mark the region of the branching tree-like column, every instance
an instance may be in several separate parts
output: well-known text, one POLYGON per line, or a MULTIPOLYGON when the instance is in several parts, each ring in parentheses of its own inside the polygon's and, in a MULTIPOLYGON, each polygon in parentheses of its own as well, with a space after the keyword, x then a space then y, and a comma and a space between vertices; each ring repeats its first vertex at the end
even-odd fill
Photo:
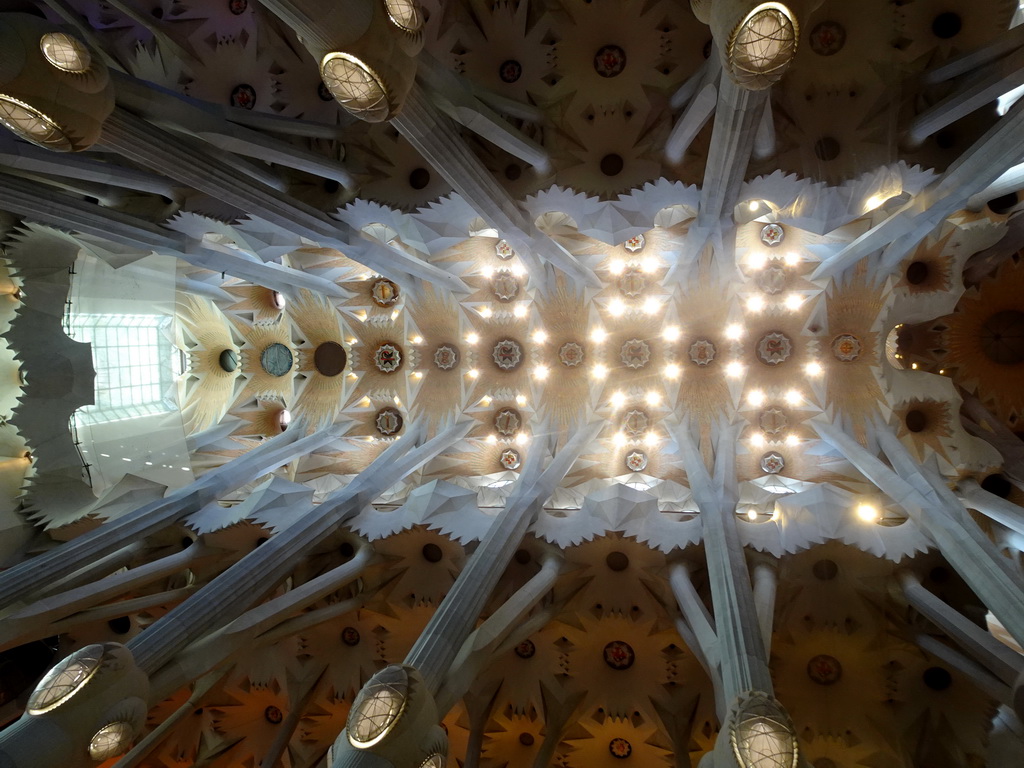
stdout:
POLYGON ((227 463, 208 472, 193 482, 164 498, 147 504, 133 512, 106 523, 54 549, 0 572, 0 606, 6 607, 68 574, 135 541, 150 535, 217 500, 233 490, 299 457, 319 449, 338 437, 335 428, 327 428, 301 438, 302 424, 296 425, 227 463))
MULTIPOLYGON (((518 485, 401 665, 392 665, 377 673, 363 687, 352 706, 347 726, 334 745, 334 768, 378 768, 429 765, 435 755, 445 755, 448 741, 437 723, 443 714, 436 704, 454 661, 473 631, 479 615, 542 504, 550 497, 579 455, 601 429, 600 421, 578 429, 570 440, 557 451, 544 471, 540 471, 545 452, 538 438, 525 460, 518 485)), ((503 623, 529 609, 513 597, 514 605, 506 611, 499 610, 503 623)), ((547 433, 543 425, 536 434, 547 433)))

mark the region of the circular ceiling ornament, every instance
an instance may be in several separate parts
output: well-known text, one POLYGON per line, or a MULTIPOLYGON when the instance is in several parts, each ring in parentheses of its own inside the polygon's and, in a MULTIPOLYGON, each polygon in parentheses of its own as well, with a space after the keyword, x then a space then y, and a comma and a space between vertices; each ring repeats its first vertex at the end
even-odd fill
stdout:
POLYGON ((632 752, 632 748, 630 742, 623 738, 617 737, 609 741, 609 751, 612 756, 618 759, 624 759, 629 757, 632 752))
POLYGON ((759 417, 759 425, 761 429, 766 435, 775 436, 784 432, 788 425, 788 419, 784 411, 781 408, 774 406, 763 409, 759 417))
POLYGON ((822 21, 813 28, 809 36, 809 43, 812 50, 817 54, 823 56, 830 56, 836 54, 844 47, 846 40, 845 28, 839 23, 832 21, 822 21))
POLYGON ((607 78, 612 78, 617 76, 623 71, 626 65, 626 55, 624 51, 620 46, 610 44, 601 47, 596 53, 594 57, 594 69, 601 76, 607 78))
POLYGON ((510 260, 515 256, 515 252, 506 240, 502 239, 496 244, 495 248, 496 256, 502 260, 510 260))
POLYGON ((254 87, 246 83, 242 83, 235 86, 231 92, 229 102, 232 107, 250 110, 254 108, 257 99, 257 95, 254 87))
POLYGON ((270 705, 265 708, 264 713, 265 720, 269 723, 274 725, 279 724, 283 721, 283 713, 280 708, 274 705, 270 705))
POLYGON ((92 61, 91 55, 87 47, 75 37, 63 32, 48 32, 41 36, 39 45, 44 58, 54 67, 65 72, 77 74, 86 73, 90 68, 92 61))
POLYGON ((384 0, 385 8, 388 16, 392 23, 403 31, 412 34, 416 34, 422 29, 424 21, 422 13, 416 0, 384 0))
POLYGON ((357 628, 350 626, 346 626, 341 633, 341 640, 346 646, 353 647, 360 643, 361 637, 357 628))
POLYGON ((495 275, 491 283, 492 292, 499 301, 506 302, 514 300, 518 294, 520 289, 520 284, 518 279, 508 270, 499 270, 495 275))
POLYGON ((862 348, 862 344, 858 338, 851 334, 840 334, 834 338, 831 344, 832 355, 838 360, 844 362, 852 362, 858 359, 862 348))
POLYGON ((780 332, 771 332, 762 337, 758 343, 757 352, 761 361, 768 365, 778 365, 786 361, 792 353, 792 342, 786 335, 780 332))
POLYGON ((403 713, 408 699, 409 677, 405 669, 399 665, 390 665, 374 674, 361 689, 352 705, 346 725, 346 729, 349 741, 357 748, 367 748, 381 741, 393 728, 403 713))
POLYGON ((645 341, 635 338, 624 341, 620 349, 620 358, 623 364, 627 367, 635 370, 644 368, 649 363, 651 354, 649 346, 645 341))
POLYGON ((729 740, 740 768, 796 768, 798 761, 798 748, 792 722, 779 703, 773 698, 762 692, 752 691, 738 697, 730 722, 729 740))
POLYGON ((765 473, 772 474, 779 474, 785 467, 785 461, 782 455, 774 451, 769 451, 762 456, 760 460, 760 467, 765 473))
POLYGON ((644 436, 648 427, 649 421, 647 414, 643 411, 638 409, 628 411, 623 420, 622 426, 625 433, 628 437, 635 440, 640 439, 644 436))
POLYGON ((457 349, 450 345, 445 344, 438 347, 435 351, 433 356, 434 364, 438 369, 447 371, 455 367, 459 361, 459 354, 457 349))
POLYGON ((367 122, 374 123, 385 121, 391 117, 392 106, 389 102, 388 94, 382 80, 372 68, 355 56, 342 52, 330 52, 323 57, 320 68, 322 80, 339 104, 356 117, 367 122))
POLYGON ((0 123, 23 140, 52 151, 65 152, 73 151, 74 147, 69 137, 53 119, 25 102, 0 93, 0 123))
POLYGON ((446 764, 446 757, 440 753, 433 753, 420 764, 419 768, 445 768, 446 764))
POLYGON ((523 68, 519 61, 512 59, 503 61, 499 66, 499 76, 502 81, 507 84, 513 83, 519 80, 522 74, 523 68))
POLYGON ((396 345, 389 342, 385 342, 378 346, 374 353, 373 358, 376 368, 383 373, 390 374, 396 372, 401 367, 402 361, 402 353, 400 348, 396 345))
POLYGON ((624 248, 631 253, 638 253, 642 251, 646 244, 645 236, 642 233, 626 240, 623 244, 624 248))
POLYGON ((222 371, 229 373, 233 373, 237 370, 239 363, 239 356, 237 351, 231 348, 222 350, 218 358, 218 363, 222 371))
POLYGON ((517 410, 510 408, 502 408, 496 414, 494 420, 494 426, 497 432, 505 437, 514 437, 518 432, 522 423, 522 418, 517 410))
POLYGON ((788 281, 788 276, 785 270, 776 263, 760 271, 756 279, 759 288, 765 293, 769 295, 777 295, 783 291, 788 281))
POLYGON ((400 290, 398 285, 392 281, 386 278, 380 278, 375 280, 371 287, 371 300, 378 306, 384 308, 390 307, 394 305, 399 301, 400 295, 400 290))
POLYGON ((566 342, 559 350, 558 355, 561 363, 568 367, 575 367, 581 365, 584 359, 584 350, 582 346, 575 342, 566 342))
POLYGON ((503 468, 507 470, 517 470, 521 465, 521 455, 517 450, 509 448, 501 452, 499 459, 499 461, 503 468))
POLYGON ((344 371, 347 361, 347 356, 343 346, 337 342, 327 341, 317 346, 314 352, 314 366, 321 375, 329 377, 337 376, 344 371))
POLYGON ((648 456, 642 451, 636 450, 627 454, 624 461, 627 469, 633 472, 640 472, 647 468, 648 462, 648 456))
POLYGON ((497 367, 502 370, 509 371, 515 370, 522 363, 522 348, 515 340, 509 339, 504 339, 496 343, 492 351, 492 357, 497 367))
POLYGON ((635 653, 632 647, 628 643, 617 640, 609 642, 604 648, 603 655, 605 663, 611 668, 615 670, 625 670, 630 668, 633 664, 635 660, 635 653))
POLYGON ((766 2, 755 7, 746 15, 730 34, 726 49, 728 61, 733 79, 743 87, 754 90, 766 89, 779 80, 795 56, 798 39, 797 23, 786 6, 777 2, 766 2))
POLYGON ((228 0, 228 9, 232 15, 239 16, 245 13, 248 9, 248 0, 228 0))
POLYGON ((697 365, 703 367, 709 365, 714 359, 716 353, 716 349, 713 343, 707 340, 702 339, 696 341, 690 346, 689 355, 692 362, 697 365))
POLYGON ((807 665, 807 674, 812 681, 823 686, 829 686, 839 681, 842 675, 842 667, 840 662, 834 657, 830 655, 822 654, 817 655, 810 659, 807 665))
POLYGON ((515 654, 522 659, 527 659, 531 658, 535 655, 536 649, 534 644, 531 640, 527 639, 518 644, 515 648, 515 654))
POLYGON ((781 224, 771 223, 762 227, 760 234, 761 243, 769 247, 776 247, 784 241, 785 237, 785 232, 781 224))
POLYGON ((290 349, 283 344, 275 342, 265 347, 261 354, 260 359, 261 366, 266 373, 276 377, 281 377, 287 374, 291 370, 293 363, 293 355, 290 349))
POLYGON ((133 730, 131 723, 124 721, 118 721, 105 725, 96 732, 90 741, 88 749, 90 757, 95 761, 104 761, 126 752, 132 740, 133 730))
POLYGON ((646 288, 647 282, 642 270, 636 266, 629 266, 624 271, 617 281, 622 294, 629 298, 636 298, 642 295, 646 288))
POLYGON ((384 436, 391 436, 399 432, 402 428, 404 421, 400 412, 394 408, 390 407, 385 407, 378 411, 375 418, 375 425, 378 432, 384 436))

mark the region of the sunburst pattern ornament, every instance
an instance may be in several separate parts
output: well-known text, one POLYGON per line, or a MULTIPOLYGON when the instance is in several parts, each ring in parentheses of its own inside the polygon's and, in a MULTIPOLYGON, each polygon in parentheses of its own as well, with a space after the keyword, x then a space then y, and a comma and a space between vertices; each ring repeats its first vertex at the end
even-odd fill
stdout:
POLYGON ((438 369, 447 371, 452 369, 458 364, 459 356, 457 349, 450 345, 441 345, 435 351, 433 356, 434 364, 438 369))
POLYGON ((689 355, 692 362, 697 365, 703 367, 708 365, 714 360, 716 353, 716 349, 713 343, 705 339, 701 339, 694 342, 689 349, 689 355))
POLYGON ((390 280, 385 278, 380 278, 373 282, 371 289, 371 298, 376 305, 384 308, 393 306, 399 301, 400 295, 400 290, 397 284, 390 280))
POLYGON ((646 432, 648 427, 649 421, 647 414, 643 411, 638 409, 633 409, 628 412, 623 420, 622 427, 627 437, 634 440, 642 438, 646 432))
POLYGON ((522 348, 515 340, 509 339, 504 339, 497 342, 492 351, 492 358, 495 364, 500 370, 511 371, 519 367, 522 361, 522 348))
POLYGON ((402 361, 402 354, 400 348, 396 345, 392 343, 383 343, 374 351, 373 360, 377 369, 383 373, 394 373, 401 367, 402 361))
POLYGON ((761 457, 760 466, 763 471, 769 474, 778 474, 784 469, 785 465, 784 457, 776 451, 771 451, 766 453, 761 457))
POLYGON ((382 435, 387 436, 391 436, 400 431, 403 425, 403 418, 400 412, 394 408, 390 407, 385 407, 378 411, 375 418, 375 425, 378 432, 382 435))
POLYGON ((514 300, 519 293, 520 289, 520 284, 518 279, 508 270, 499 270, 492 280, 491 287, 495 296, 499 301, 506 302, 514 300))
POLYGON ((636 253, 640 252, 644 249, 646 242, 644 235, 640 234, 626 240, 623 244, 623 246, 629 253, 636 253))
POLYGON ((648 462, 648 457, 643 451, 632 451, 626 455, 625 460, 626 467, 629 471, 636 472, 640 472, 647 468, 648 462))
POLYGON ((499 434, 505 437, 514 437, 518 432, 522 423, 522 418, 517 410, 510 408, 499 409, 494 418, 494 427, 499 434))
POLYGON ((503 239, 498 241, 495 247, 495 252, 497 257, 502 260, 510 260, 515 256, 515 252, 509 244, 503 239))
POLYGON ((573 342, 566 342, 559 350, 558 354, 560 362, 567 367, 575 367, 581 364, 584 359, 584 349, 580 344, 573 342))
POLYGON ((636 338, 625 340, 620 349, 620 358, 623 364, 628 368, 636 370, 644 368, 649 363, 651 356, 650 348, 646 341, 636 338))
POLYGON ((519 468, 521 464, 521 457, 518 451, 514 449, 506 449, 500 453, 499 461, 503 468, 507 470, 514 470, 519 468))
POLYGON ((773 366, 781 364, 789 358, 792 352, 792 342, 786 335, 780 332, 772 332, 763 336, 758 343, 757 350, 758 356, 763 363, 773 366))
POLYGON ((762 432, 769 436, 773 436, 780 435, 788 427, 788 419, 784 411, 780 408, 773 406, 764 409, 759 415, 758 422, 762 432))
POLYGON ((851 334, 840 334, 834 338, 831 345, 831 349, 834 357, 841 362, 853 362, 859 357, 862 345, 859 339, 855 336, 851 334))
POLYGON ((771 247, 775 247, 781 244, 785 238, 785 232, 782 226, 774 223, 770 223, 761 228, 760 236, 761 242, 765 245, 771 247))
POLYGON ((625 269, 618 282, 620 290, 625 297, 630 298, 636 298, 642 295, 646 288, 647 282, 642 270, 638 267, 634 266, 630 266, 625 269))

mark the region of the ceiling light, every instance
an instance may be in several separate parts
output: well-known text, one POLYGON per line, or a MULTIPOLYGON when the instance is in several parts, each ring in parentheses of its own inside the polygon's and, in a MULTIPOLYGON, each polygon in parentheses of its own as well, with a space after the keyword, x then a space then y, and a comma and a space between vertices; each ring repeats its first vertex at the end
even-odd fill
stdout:
POLYGON ((521 446, 527 443, 528 437, 526 433, 521 431, 516 434, 515 439, 515 443, 521 446))
POLYGON ((760 206, 760 201, 755 200, 751 200, 748 204, 748 210, 751 212, 755 212, 759 210, 760 206))
POLYGON ((489 265, 485 265, 482 269, 481 272, 484 277, 488 279, 492 278, 494 271, 493 267, 489 265))
POLYGON ((766 265, 768 260, 767 254, 760 252, 752 252, 747 259, 747 265, 751 270, 755 271, 763 269, 766 265))
POLYGON ((412 344, 417 345, 422 344, 423 342, 423 337, 418 335, 414 336, 411 340, 412 344))
POLYGON ((422 378, 423 374, 421 371, 415 371, 412 373, 412 377, 417 380, 422 378))
POLYGON ((653 431, 648 431, 644 437, 644 441, 646 445, 650 446, 656 443, 658 438, 656 433, 653 431))
POLYGON ((539 344, 543 344, 547 339, 547 335, 545 331, 541 329, 539 329, 534 332, 532 337, 534 342, 539 344))
POLYGON ((857 506, 856 511, 857 516, 864 522, 876 522, 880 516, 879 510, 873 505, 866 503, 862 503, 857 506))
POLYGON ((651 406, 656 406, 660 403, 661 399, 661 395, 657 391, 651 390, 646 393, 645 400, 646 403, 651 406))
POLYGON ((621 274, 624 270, 625 266, 624 262, 620 259, 612 259, 609 265, 609 270, 613 275, 617 275, 621 274))
POLYGON ((520 318, 525 317, 527 313, 527 308, 525 304, 517 304, 514 308, 513 313, 515 317, 520 318))
POLYGON ((786 392, 785 397, 786 403, 792 406, 800 405, 803 399, 802 395, 797 389, 791 389, 786 392))
POLYGON ((643 272, 648 273, 653 273, 658 268, 657 260, 652 257, 649 257, 642 260, 641 264, 641 268, 643 272))
POLYGON ((787 309, 794 311, 800 307, 803 302, 803 298, 800 294, 792 293, 787 296, 784 303, 787 309))
POLYGON ((734 323, 727 326, 725 330, 725 335, 727 339, 733 340, 737 340, 742 337, 744 329, 741 325, 734 323))
POLYGON ((799 442, 799 437, 793 433, 787 435, 785 441, 788 446, 796 446, 799 442))
POLYGON ((749 507, 746 514, 748 520, 753 521, 757 519, 758 515, 756 509, 752 507, 749 507))
POLYGON ((748 298, 746 304, 747 311, 758 312, 763 310, 765 306, 764 298, 758 295, 755 295, 748 298))
POLYGON ((525 269, 521 263, 517 262, 511 265, 510 269, 514 276, 520 277, 525 274, 525 269))
POLYGON ((797 265, 801 260, 800 254, 795 251, 788 251, 784 257, 784 262, 786 265, 791 267, 797 265))
POLYGON ((643 306, 643 310, 646 314, 653 315, 659 310, 660 304, 657 299, 650 297, 645 300, 643 306))
POLYGON ((808 375, 814 377, 820 376, 823 372, 823 368, 821 364, 816 361, 812 361, 805 366, 805 370, 808 375))
POLYGON ((877 194, 868 198, 865 204, 865 212, 869 212, 879 207, 888 199, 881 195, 877 194))
POLYGON ((766 398, 765 393, 761 390, 752 390, 747 397, 748 402, 751 406, 758 407, 764 404, 766 398))
POLYGON ((548 366, 540 365, 534 369, 534 377, 538 380, 545 380, 549 372, 548 366))
POLYGON ((494 444, 498 441, 496 435, 492 434, 488 434, 486 438, 486 442, 490 444, 494 444))
POLYGON ((625 303, 620 299, 614 299, 609 305, 609 310, 610 314, 616 317, 621 316, 625 310, 625 303))
POLYGON ((663 337, 666 341, 675 341, 679 339, 681 334, 681 329, 677 326, 673 325, 665 328, 662 333, 663 337))
POLYGON ((664 372, 667 377, 672 379, 676 379, 681 375, 682 371, 681 367, 676 363, 666 365, 664 372))
POLYGON ((486 407, 490 405, 492 401, 492 399, 489 395, 485 395, 480 401, 482 405, 486 407))
POLYGON ((737 361, 732 361, 726 365, 726 375, 732 378, 737 378, 743 374, 744 366, 737 361))
POLYGON ((517 395, 515 399, 518 406, 525 406, 526 402, 526 397, 522 395, 517 395))
POLYGON ((606 331, 600 328, 595 328, 591 333, 591 338, 595 343, 600 344, 606 339, 608 335, 606 331))
POLYGON ((616 391, 611 397, 610 401, 613 408, 620 408, 625 402, 625 395, 620 391, 616 391))
POLYGON ((603 364, 596 364, 592 369, 592 376, 597 379, 604 379, 607 375, 608 371, 607 367, 603 364))
POLYGON ((751 435, 750 440, 751 445, 757 447, 761 447, 765 445, 766 439, 765 435, 760 432, 756 432, 751 435))
POLYGON ((613 435, 613 441, 616 446, 621 446, 625 445, 626 441, 626 436, 623 432, 619 431, 613 435))
POLYGON ((484 306, 479 310, 479 314, 486 319, 492 317, 492 309, 488 306, 484 306))
POLYGON ((470 378, 474 379, 478 377, 479 373, 476 369, 468 369, 467 374, 470 378))
POLYGON ((476 344, 479 340, 479 335, 475 333, 471 333, 466 336, 466 342, 471 345, 476 344))

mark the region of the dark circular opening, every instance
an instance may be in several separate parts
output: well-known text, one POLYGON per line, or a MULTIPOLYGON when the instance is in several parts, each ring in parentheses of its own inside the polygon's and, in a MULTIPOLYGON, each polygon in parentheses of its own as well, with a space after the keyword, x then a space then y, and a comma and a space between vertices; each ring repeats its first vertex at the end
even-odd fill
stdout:
POLYGON ((825 136, 818 140, 814 146, 814 151, 817 158, 822 161, 827 162, 835 159, 839 156, 841 149, 839 142, 832 137, 825 136))
POLYGON ((986 476, 981 483, 981 487, 985 490, 1004 499, 1009 497, 1013 487, 1009 480, 1008 481, 1004 475, 997 473, 986 476))
POLYGON ((261 546, 268 541, 268 537, 261 537, 256 540, 255 545, 257 548, 261 546))
POLYGON ((930 269, 926 262, 916 261, 907 266, 906 275, 907 282, 914 285, 919 285, 925 282, 928 278, 930 269))
POLYGON ((1024 362, 1024 313, 1014 310, 1007 310, 993 314, 981 327, 981 347, 984 354, 992 361, 998 364, 1013 365, 1024 362))
POLYGON ((266 721, 272 724, 278 724, 282 722, 283 716, 281 709, 273 705, 265 707, 264 713, 266 721))
POLYGON ((180 545, 183 550, 189 547, 194 543, 194 539, 186 536, 181 539, 180 545))
POLYGON ((942 691, 948 689, 952 683, 952 676, 946 669, 939 667, 930 667, 924 671, 922 678, 925 685, 931 689, 937 691, 942 691))
POLYGON ((239 361, 237 351, 233 349, 224 349, 219 356, 219 364, 222 370, 229 373, 237 370, 239 361))
POLYGON ((533 735, 529 733, 524 732, 519 735, 519 741, 521 745, 527 746, 531 746, 535 743, 535 739, 533 735))
POLYGON ((440 547, 433 543, 428 543, 422 547, 422 555, 425 560, 432 563, 436 563, 442 560, 443 553, 440 547))
POLYGON ((505 83, 510 84, 519 80, 522 74, 522 66, 520 62, 514 59, 510 59, 502 62, 499 66, 498 74, 500 79, 505 83))
POLYGON ((517 180, 521 177, 522 170, 519 165, 512 163, 507 165, 504 171, 506 179, 513 181, 517 180))
POLYGON ((120 635, 124 635, 131 631, 132 627, 132 623, 130 617, 118 617, 108 621, 108 626, 113 633, 120 635))
POLYGON ((951 12, 945 12, 936 16, 932 24, 932 30, 934 35, 941 39, 949 39, 957 35, 962 30, 962 19, 957 13, 951 12))
POLYGON ((992 199, 987 202, 987 206, 996 214, 1004 214, 1010 211, 1019 202, 1019 198, 1017 192, 1012 192, 992 199))
POLYGON ((341 543, 339 547, 339 552, 341 556, 347 559, 350 558, 354 555, 355 551, 354 547, 351 543, 346 541, 341 543))
POLYGON ((704 59, 709 59, 711 52, 713 43, 713 39, 709 38, 703 46, 702 51, 702 55, 704 59))
POLYGON ((162 19, 164 15, 163 7, 158 6, 153 8, 151 12, 153 17, 157 19, 162 19))
POLYGON ((531 561, 532 557, 529 551, 525 549, 518 549, 515 554, 515 561, 520 564, 526 564, 531 561))
POLYGON ((956 134, 950 130, 941 130, 934 135, 935 142, 938 147, 942 149, 951 149, 956 143, 956 134))
POLYGON ((201 716, 204 712, 204 708, 201 707, 194 710, 194 715, 201 716))
POLYGON ((323 183, 323 187, 324 191, 330 194, 333 194, 339 191, 340 186, 339 182, 333 179, 326 179, 323 183))
POLYGON ((618 551, 613 551, 606 556, 606 563, 609 569, 619 572, 629 568, 629 558, 625 553, 618 551))
POLYGON ((946 583, 949 579, 950 573, 948 569, 942 566, 936 566, 930 570, 928 576, 931 581, 937 584, 941 584, 946 583))
POLYGON ((928 426, 928 420, 924 412, 915 409, 907 412, 905 416, 905 423, 908 430, 917 433, 922 431, 928 426))
POLYGON ((346 352, 340 343, 329 341, 319 345, 314 352, 314 365, 319 373, 325 376, 331 377, 339 375, 344 370, 347 359, 346 352))
POLYGON ((600 168, 603 174, 607 176, 616 176, 624 169, 624 162, 621 156, 613 153, 604 156, 600 162, 600 168))
POLYGON ((833 560, 827 559, 822 559, 815 562, 812 567, 812 572, 817 579, 826 581, 834 579, 838 573, 838 566, 833 560))
POLYGON ((413 170, 409 175, 409 185, 414 189, 419 190, 423 189, 429 184, 431 179, 429 171, 426 169, 421 167, 413 170))

